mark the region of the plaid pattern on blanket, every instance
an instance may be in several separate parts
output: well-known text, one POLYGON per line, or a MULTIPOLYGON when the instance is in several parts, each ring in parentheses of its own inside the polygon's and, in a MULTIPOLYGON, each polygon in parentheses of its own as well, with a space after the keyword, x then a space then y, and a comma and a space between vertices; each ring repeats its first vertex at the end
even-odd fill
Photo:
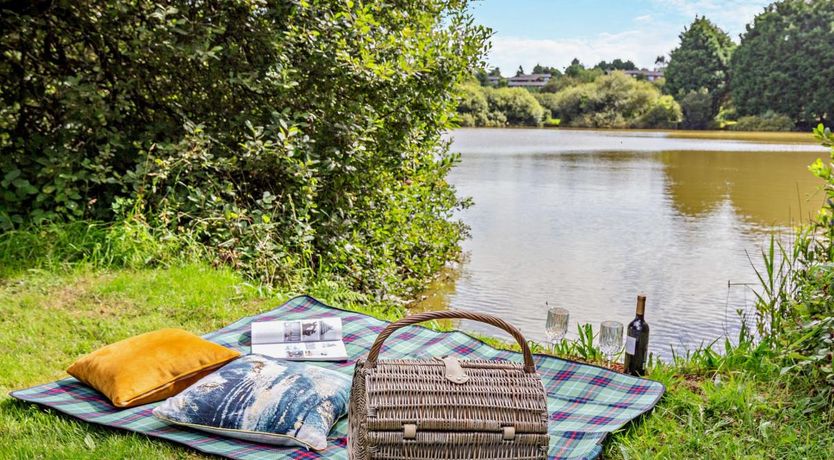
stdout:
MULTIPOLYGON (((556 459, 588 459, 598 457, 602 442, 607 435, 653 407, 666 390, 661 383, 624 375, 606 369, 536 354, 538 370, 547 390, 550 415, 549 433, 551 437, 549 457, 556 459)), ((158 403, 122 410, 114 407, 100 394, 72 378, 13 392, 13 397, 45 406, 85 421, 133 431, 177 442, 207 453, 238 459, 347 459, 346 443, 347 422, 345 417, 330 432, 329 447, 321 453, 292 448, 284 448, 231 439, 203 432, 167 425, 153 417, 151 412, 158 403)), ((366 355, 377 334, 386 326, 385 322, 362 314, 332 308, 310 297, 304 296, 292 299, 277 309, 240 320, 205 337, 209 340, 245 353, 249 353, 251 321, 286 320, 328 316, 342 317, 344 338, 351 361, 340 363, 324 362, 316 364, 352 375, 355 360, 366 355)), ((450 354, 469 359, 521 360, 519 354, 495 349, 461 332, 440 333, 418 326, 411 326, 399 331, 386 342, 382 357, 388 359, 408 357, 422 359, 450 354)))

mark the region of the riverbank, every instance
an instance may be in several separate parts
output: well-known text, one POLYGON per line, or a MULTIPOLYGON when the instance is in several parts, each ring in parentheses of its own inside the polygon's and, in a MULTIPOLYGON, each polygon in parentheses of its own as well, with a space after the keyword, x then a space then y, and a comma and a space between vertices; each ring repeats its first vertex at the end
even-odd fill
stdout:
POLYGON ((631 135, 644 135, 652 137, 663 137, 685 139, 720 140, 735 141, 743 141, 782 144, 795 144, 815 146, 814 150, 822 150, 817 142, 805 131, 781 132, 753 131, 707 130, 659 129, 613 128, 593 128, 546 126, 537 127, 523 126, 494 126, 492 127, 460 127, 455 130, 482 130, 486 131, 503 130, 543 130, 574 132, 595 132, 631 135))
MULTIPOLYGON (((8 391, 64 377, 64 370, 78 355, 116 340, 161 327, 180 327, 202 334, 245 316, 275 307, 295 293, 278 292, 250 282, 231 270, 193 263, 166 268, 97 270, 80 267, 64 270, 30 270, 0 280, 0 348, 15 351, 0 356, 0 458, 91 458, 176 459, 205 457, 176 445, 133 434, 93 426, 10 399, 8 391)), ((819 428, 831 423, 831 414, 805 413, 801 400, 806 393, 800 382, 791 382, 779 376, 779 370, 765 360, 756 360, 749 350, 735 349, 723 356, 702 353, 674 364, 655 364, 648 376, 667 385, 667 394, 653 412, 637 424, 626 427, 607 442, 605 458, 642 458, 651 457, 684 458, 831 458, 834 454, 834 431, 819 428)), ((331 282, 319 281, 305 291, 331 304, 389 318, 396 315, 387 305, 353 301, 356 297, 331 282)))

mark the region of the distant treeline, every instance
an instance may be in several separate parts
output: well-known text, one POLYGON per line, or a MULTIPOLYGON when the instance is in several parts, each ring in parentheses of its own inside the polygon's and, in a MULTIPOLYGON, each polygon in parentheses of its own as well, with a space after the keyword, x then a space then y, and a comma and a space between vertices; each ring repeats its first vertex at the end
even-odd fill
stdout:
MULTIPOLYGON (((557 124, 579 127, 609 127, 710 129, 721 128, 758 131, 784 131, 807 128, 830 119, 834 109, 834 91, 830 90, 834 75, 834 2, 827 0, 784 0, 769 5, 755 17, 737 44, 722 30, 705 17, 697 17, 680 35, 679 45, 667 56, 659 56, 655 63, 665 76, 648 83, 642 75, 628 76, 621 71, 638 70, 633 61, 617 59, 587 68, 576 58, 565 70, 537 65, 531 73, 552 75, 545 85, 535 88, 505 88, 506 82, 497 68, 477 72, 462 88, 462 99, 459 109, 460 123, 465 126, 488 126, 557 124)), ((525 72, 519 67, 517 75, 525 72)))
POLYGON ((630 77, 620 72, 603 75, 588 82, 572 85, 555 93, 545 92, 533 92, 523 88, 499 88, 483 87, 471 81, 462 87, 463 96, 459 106, 460 122, 462 126, 503 126, 510 125, 539 126, 545 124, 584 127, 640 128, 673 128, 681 122, 682 114, 680 106, 671 96, 662 94, 656 85, 630 77))

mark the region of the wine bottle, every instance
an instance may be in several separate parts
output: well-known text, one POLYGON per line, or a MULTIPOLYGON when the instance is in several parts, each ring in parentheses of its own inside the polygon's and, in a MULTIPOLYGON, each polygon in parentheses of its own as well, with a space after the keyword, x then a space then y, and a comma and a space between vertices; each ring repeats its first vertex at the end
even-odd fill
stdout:
POLYGON ((636 376, 641 376, 645 374, 649 337, 649 324, 644 320, 646 296, 642 294, 637 297, 636 318, 628 324, 625 349, 624 368, 624 372, 636 376))

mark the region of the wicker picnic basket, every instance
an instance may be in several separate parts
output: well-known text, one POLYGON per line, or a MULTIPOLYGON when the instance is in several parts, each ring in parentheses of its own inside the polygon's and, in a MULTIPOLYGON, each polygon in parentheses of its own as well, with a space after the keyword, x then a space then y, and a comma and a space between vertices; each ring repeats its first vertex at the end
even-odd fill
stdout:
POLYGON ((356 364, 350 400, 348 449, 350 460, 393 459, 412 460, 503 459, 531 460, 547 458, 549 439, 547 432, 547 412, 545 390, 536 370, 532 354, 521 332, 507 322, 490 315, 457 311, 418 313, 391 324, 378 335, 366 360, 361 360, 356 364), (487 323, 509 332, 522 348, 524 363, 482 360, 460 361, 453 357, 438 357, 428 360, 377 360, 384 342, 394 331, 405 326, 436 319, 468 319, 487 323))

